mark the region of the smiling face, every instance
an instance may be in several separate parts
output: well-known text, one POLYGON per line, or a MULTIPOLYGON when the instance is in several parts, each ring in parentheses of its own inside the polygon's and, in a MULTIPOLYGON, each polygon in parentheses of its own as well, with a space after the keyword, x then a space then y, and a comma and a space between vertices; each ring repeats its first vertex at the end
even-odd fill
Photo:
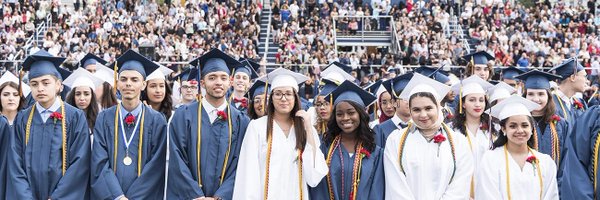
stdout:
POLYGON ((55 77, 51 75, 45 75, 31 79, 29 83, 31 88, 31 93, 34 99, 42 105, 48 105, 53 104, 55 100, 58 93, 62 85, 61 81, 55 77))
POLYGON ((121 94, 122 100, 126 101, 130 101, 139 100, 140 95, 142 90, 145 88, 146 84, 143 77, 139 72, 131 70, 123 70, 119 75, 119 80, 117 83, 117 87, 121 94))
POLYGON ((196 99, 196 95, 198 94, 198 82, 194 80, 190 81, 181 81, 181 85, 180 90, 182 97, 183 102, 187 103, 191 102, 196 99))
POLYGON ((254 110, 257 116, 260 117, 266 115, 266 110, 263 108, 268 104, 265 102, 265 95, 263 94, 261 94, 254 97, 253 102, 254 110))
POLYGON ((240 73, 236 73, 233 80, 233 86, 234 90, 244 92, 249 88, 250 84, 250 78, 247 73, 238 72, 240 73))
POLYGON ((524 115, 517 115, 507 118, 505 125, 502 128, 503 133, 505 134, 508 139, 508 143, 511 143, 518 146, 526 145, 532 134, 533 127, 530 120, 528 116, 524 115))
POLYGON ((463 106, 465 110, 467 115, 478 118, 482 115, 485 108, 486 101, 485 96, 484 94, 469 94, 464 97, 463 106))
POLYGON ((341 129, 344 134, 351 134, 355 132, 359 126, 360 122, 360 116, 356 108, 349 103, 345 101, 342 101, 336 105, 335 111, 336 119, 337 126, 341 129))
POLYGON ((549 96, 548 95, 547 91, 544 89, 527 89, 526 94, 526 99, 530 100, 540 105, 541 106, 537 109, 532 112, 541 112, 545 108, 548 103, 549 96))
POLYGON ((427 97, 419 96, 415 96, 417 97, 412 98, 409 103, 410 107, 411 115, 412 120, 420 127, 430 127, 435 123, 437 119, 439 114, 437 104, 427 97))
POLYGON ((231 81, 229 77, 228 73, 222 71, 218 71, 216 72, 212 72, 207 74, 203 77, 201 81, 201 85, 206 91, 206 96, 209 97, 216 99, 224 98, 231 84, 231 81))
POLYGON ((73 92, 75 92, 74 95, 76 106, 80 109, 84 110, 85 109, 90 105, 92 98, 92 89, 86 86, 82 86, 74 88, 73 92))
POLYGON ((17 111, 19 104, 20 97, 17 89, 7 85, 1 92, 0 90, 0 100, 2 108, 2 112, 11 111, 17 111))
POLYGON ((155 79, 147 81, 148 86, 146 91, 147 93, 149 103, 159 103, 163 101, 165 99, 166 85, 165 81, 160 79, 155 79))
POLYGON ((291 87, 277 87, 279 88, 274 88, 271 94, 274 107, 276 112, 280 114, 290 114, 294 107, 295 103, 295 98, 296 94, 293 88, 291 87))

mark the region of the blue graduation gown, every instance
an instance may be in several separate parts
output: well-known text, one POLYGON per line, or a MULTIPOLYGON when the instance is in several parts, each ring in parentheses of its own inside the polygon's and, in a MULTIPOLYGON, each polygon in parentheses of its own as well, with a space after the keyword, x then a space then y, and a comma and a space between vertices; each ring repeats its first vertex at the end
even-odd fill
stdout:
MULTIPOLYGON (((67 168, 63 177, 62 172, 62 127, 59 119, 56 123, 50 118, 44 123, 38 111, 34 110, 28 145, 25 145, 25 131, 29 114, 34 105, 17 113, 14 125, 14 133, 11 138, 11 147, 9 151, 8 174, 10 174, 7 199, 87 199, 89 186, 90 164, 91 151, 90 146, 89 130, 84 113, 80 110, 65 103, 66 136, 67 156, 67 168)), ((56 111, 60 112, 60 108, 56 111)))
MULTIPOLYGON (((376 146, 375 149, 368 158, 363 157, 360 175, 360 181, 358 186, 356 199, 384 199, 385 190, 384 169, 383 162, 384 156, 383 151, 380 147, 376 146)), ((335 200, 344 200, 349 199, 350 192, 352 188, 352 179, 354 156, 363 156, 357 152, 351 157, 343 146, 341 145, 333 150, 329 171, 331 182, 335 200), (342 174, 342 161, 340 158, 340 147, 342 152, 344 169, 342 174), (343 186, 343 195, 342 192, 342 175, 344 181, 343 186)), ((310 193, 311 199, 324 200, 330 198, 327 181, 328 177, 324 177, 320 183, 314 188, 310 188, 310 193)), ((327 155, 330 144, 323 144, 321 146, 321 150, 326 157, 327 155)))
POLYGON ((7 119, 3 116, 0 116, 0 180, 2 180, 0 183, 0 199, 9 198, 6 196, 7 186, 7 168, 8 154, 10 146, 10 138, 13 133, 13 127, 9 126, 7 119))
POLYGON ((562 161, 563 173, 560 186, 561 199, 574 199, 581 200, 592 199, 596 196, 600 196, 600 177, 596 173, 597 189, 595 195, 593 186, 592 177, 594 165, 594 157, 598 158, 599 155, 594 155, 593 153, 595 142, 599 134, 600 128, 600 106, 594 106, 577 118, 575 125, 569 133, 566 139, 566 152, 562 161))
MULTIPOLYGON (((375 134, 375 143, 382 148, 385 148, 387 137, 395 130, 399 128, 394 123, 392 119, 389 119, 382 123, 374 126, 373 130, 375 134)), ((405 129, 406 126, 401 127, 405 129)))
POLYGON ((574 123, 576 118, 577 118, 585 112, 588 108, 586 102, 582 99, 577 98, 577 100, 583 104, 583 109, 579 109, 575 108, 575 104, 571 105, 571 107, 570 108, 566 108, 566 102, 565 102, 561 99, 559 99, 558 95, 553 93, 552 96, 556 106, 556 114, 563 118, 567 118, 565 119, 570 123, 574 123), (561 105, 561 103, 564 107, 565 105, 564 111, 561 105))
POLYGON ((230 151, 225 173, 222 184, 220 179, 227 149, 229 142, 229 136, 228 121, 217 119, 211 125, 209 117, 206 111, 202 108, 201 147, 200 151, 201 157, 201 171, 202 187, 197 183, 198 178, 197 167, 198 163, 196 155, 197 150, 198 110, 198 102, 197 102, 178 108, 169 126, 170 142, 169 173, 167 195, 167 199, 192 199, 204 196, 209 197, 217 196, 223 199, 230 199, 232 198, 238 159, 242 143, 249 120, 248 117, 236 109, 231 109, 232 133, 230 151))
POLYGON ((313 104, 303 97, 300 98, 301 102, 301 106, 304 111, 307 111, 311 106, 312 108, 313 104))
MULTIPOLYGON (((248 108, 246 107, 242 107, 240 103, 240 106, 236 106, 234 102, 233 103, 233 99, 230 103, 231 107, 235 108, 242 113, 246 115, 247 115, 247 112, 248 108)), ((247 106, 251 105, 250 104, 250 100, 248 99, 246 100, 248 101, 247 106)))
MULTIPOLYGON (((536 124, 535 126, 537 134, 538 140, 539 140, 538 145, 539 149, 536 149, 540 152, 552 156, 552 135, 551 130, 550 123, 548 123, 543 131, 539 129, 541 128, 536 124)), ((568 123, 562 118, 556 123, 556 131, 558 135, 559 144, 559 148, 562 155, 564 155, 565 145, 565 139, 567 135, 568 131, 568 123)), ((560 163, 556 162, 557 166, 560 163)))
MULTIPOLYGON (((131 165, 127 166, 123 164, 126 149, 124 140, 121 131, 121 119, 119 121, 117 137, 118 145, 118 154, 116 160, 116 174, 114 170, 115 167, 113 163, 115 134, 114 123, 116 109, 119 109, 120 103, 103 111, 98 115, 94 129, 94 135, 93 154, 91 164, 92 174, 91 183, 93 199, 112 200, 123 194, 130 199, 162 199, 164 192, 166 154, 167 142, 167 122, 162 114, 145 105, 142 108, 145 113, 143 139, 141 173, 139 177, 137 176, 138 156, 138 150, 141 122, 129 147, 129 155, 133 161, 131 165)), ((142 116, 142 112, 135 118, 142 116)))

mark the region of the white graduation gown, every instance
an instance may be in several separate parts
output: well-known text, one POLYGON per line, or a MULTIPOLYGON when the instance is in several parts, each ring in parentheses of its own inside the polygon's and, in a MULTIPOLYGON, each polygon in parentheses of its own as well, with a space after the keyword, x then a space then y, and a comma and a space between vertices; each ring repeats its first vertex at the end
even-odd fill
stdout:
MULTIPOLYGON (((486 152, 481 161, 480 169, 478 171, 475 192, 475 199, 497 200, 504 199, 508 199, 506 177, 506 163, 504 147, 499 147, 494 150, 486 152)), ((526 162, 522 170, 509 153, 508 156, 510 180, 511 200, 535 200, 540 199, 540 186, 538 174, 531 163, 526 162)), ((542 192, 542 199, 547 200, 559 200, 556 176, 557 172, 557 168, 554 161, 548 155, 532 150, 538 160, 542 176, 543 189, 542 192)))
POLYGON ((469 199, 470 183, 473 173, 473 158, 465 137, 461 134, 450 132, 452 136, 455 147, 456 159, 456 166, 454 165, 449 140, 443 141, 439 147, 439 158, 438 155, 438 144, 432 141, 428 142, 421 134, 419 130, 409 131, 403 149, 402 164, 405 173, 402 173, 399 164, 399 144, 402 135, 406 129, 396 130, 388 137, 384 154, 384 163, 386 190, 385 195, 386 199, 395 200, 414 200, 465 199, 469 199), (455 166, 456 170, 452 182, 450 181, 455 166))
MULTIPOLYGON (((467 138, 467 143, 469 146, 470 152, 472 153, 474 162, 475 164, 474 172, 475 176, 478 169, 478 167, 481 160, 486 151, 489 151, 491 143, 490 138, 490 133, 487 131, 482 131, 482 130, 478 128, 477 133, 478 134, 472 135, 474 134, 469 134, 464 138, 467 138), (469 144, 469 138, 471 142, 470 146, 469 144)), ((459 130, 455 129, 455 133, 457 134, 461 133, 459 130)))
MULTIPOLYGON (((267 122, 267 115, 258 119, 250 121, 243 142, 239 158, 233 195, 233 199, 258 200, 264 199, 265 173, 267 146, 266 132, 267 122)), ((276 122, 273 122, 273 133, 269 172, 268 189, 268 199, 278 200, 281 199, 299 199, 300 193, 298 184, 299 180, 297 162, 297 152, 295 148, 296 141, 293 127, 287 138, 276 122)), ((309 199, 308 186, 315 187, 329 171, 323 155, 318 146, 314 147, 308 144, 308 142, 302 155, 303 199, 309 199)), ((320 141, 315 129, 313 127, 312 136, 316 144, 319 145, 320 141)))

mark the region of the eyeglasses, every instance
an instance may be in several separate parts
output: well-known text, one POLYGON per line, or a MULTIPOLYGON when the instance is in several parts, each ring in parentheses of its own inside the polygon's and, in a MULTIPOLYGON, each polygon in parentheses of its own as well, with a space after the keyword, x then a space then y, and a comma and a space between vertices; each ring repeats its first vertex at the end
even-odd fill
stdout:
POLYGON ((316 109, 317 108, 321 107, 325 107, 326 108, 330 106, 330 103, 328 102, 319 102, 315 104, 316 109))
POLYGON ((288 92, 284 93, 280 92, 274 92, 273 95, 274 99, 283 100, 283 97, 287 98, 285 99, 288 100, 293 99, 294 93, 288 92))
POLYGON ((181 86, 181 89, 184 90, 192 89, 193 90, 197 90, 198 88, 198 86, 181 86))

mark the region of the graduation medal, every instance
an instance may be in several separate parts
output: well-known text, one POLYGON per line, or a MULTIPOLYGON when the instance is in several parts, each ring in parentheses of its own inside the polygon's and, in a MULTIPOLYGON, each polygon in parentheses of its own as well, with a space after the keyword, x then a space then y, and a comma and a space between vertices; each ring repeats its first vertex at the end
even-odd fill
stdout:
MULTIPOLYGON (((130 166, 133 162, 132 158, 129 155, 129 145, 132 141, 137 129, 139 124, 140 131, 139 129, 139 137, 137 165, 137 176, 139 177, 141 174, 141 170, 142 166, 141 165, 143 141, 145 110, 142 106, 141 119, 137 120, 133 132, 128 139, 124 131, 123 123, 120 123, 122 131, 121 130, 126 149, 125 157, 123 159, 123 164, 126 166, 130 166)), ((119 113, 120 108, 117 106, 115 115, 114 126, 115 128, 114 139, 113 166, 113 171, 116 172, 117 168, 118 144, 118 140, 119 136, 118 135, 120 116, 119 118, 120 111, 119 113)))
POLYGON ((132 164, 132 160, 128 155, 124 157, 123 162, 124 165, 129 166, 132 164))

